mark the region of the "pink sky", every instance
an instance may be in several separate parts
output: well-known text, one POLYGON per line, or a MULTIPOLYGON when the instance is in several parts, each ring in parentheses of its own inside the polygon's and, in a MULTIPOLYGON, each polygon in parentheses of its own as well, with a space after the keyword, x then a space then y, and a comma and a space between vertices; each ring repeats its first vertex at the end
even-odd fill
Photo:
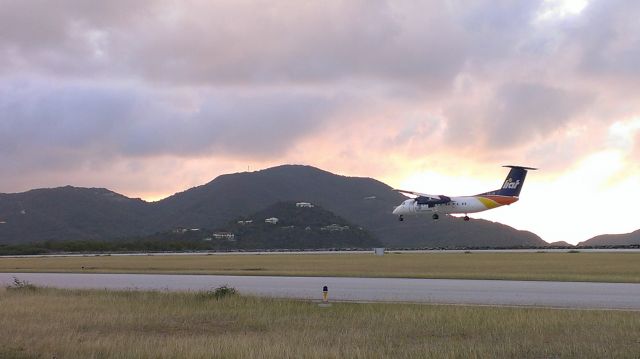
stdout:
POLYGON ((504 163, 542 168, 528 176, 520 201, 513 206, 476 215, 540 234, 547 241, 564 240, 575 243, 603 233, 626 233, 640 228, 634 205, 640 201, 640 59, 640 3, 633 1, 586 0, 509 2, 481 1, 358 1, 306 2, 274 1, 123 1, 93 2, 70 0, 55 2, 2 0, 0 4, 0 192, 19 192, 33 188, 66 185, 105 187, 132 197, 155 200, 209 181, 222 173, 253 170, 286 163, 309 164, 340 174, 373 177, 395 187, 437 194, 472 194, 496 188, 505 177, 504 163))

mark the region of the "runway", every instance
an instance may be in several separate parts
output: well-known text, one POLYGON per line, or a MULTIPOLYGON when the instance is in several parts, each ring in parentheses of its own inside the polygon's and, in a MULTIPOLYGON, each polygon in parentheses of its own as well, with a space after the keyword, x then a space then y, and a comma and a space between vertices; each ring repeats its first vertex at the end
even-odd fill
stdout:
POLYGON ((92 274, 70 273, 0 273, 0 285, 4 287, 12 283, 14 277, 35 285, 64 288, 148 290, 191 291, 209 290, 224 285, 232 286, 244 294, 282 298, 311 299, 321 299, 323 286, 328 286, 330 299, 341 301, 376 302, 398 302, 508 306, 528 306, 562 308, 640 310, 640 283, 600 283, 578 282, 476 280, 422 279, 310 277, 258 276, 174 275, 148 274, 92 274))

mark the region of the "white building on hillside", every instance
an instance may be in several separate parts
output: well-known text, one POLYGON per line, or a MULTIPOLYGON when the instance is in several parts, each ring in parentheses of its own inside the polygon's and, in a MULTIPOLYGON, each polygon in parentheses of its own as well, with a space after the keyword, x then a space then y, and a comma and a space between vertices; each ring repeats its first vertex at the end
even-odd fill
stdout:
POLYGON ((275 217, 273 217, 265 219, 265 223, 276 224, 278 223, 279 219, 275 217))
POLYGON ((225 232, 217 232, 219 233, 214 233, 212 234, 213 238, 218 239, 230 240, 234 240, 235 239, 235 235, 233 233, 225 232))
POLYGON ((350 227, 348 226, 341 226, 337 224, 332 224, 327 226, 321 227, 321 230, 326 231, 334 232, 335 231, 342 231, 349 230, 350 227))
POLYGON ((313 204, 306 202, 298 202, 297 204, 296 202, 296 207, 303 208, 313 208, 314 206, 313 204))

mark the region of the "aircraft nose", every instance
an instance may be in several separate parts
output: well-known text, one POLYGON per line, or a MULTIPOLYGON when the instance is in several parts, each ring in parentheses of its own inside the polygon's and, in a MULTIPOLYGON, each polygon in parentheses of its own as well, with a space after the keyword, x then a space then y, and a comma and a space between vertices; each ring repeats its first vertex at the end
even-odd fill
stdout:
POLYGON ((399 215, 400 214, 401 206, 397 206, 393 211, 394 216, 395 215, 399 215))

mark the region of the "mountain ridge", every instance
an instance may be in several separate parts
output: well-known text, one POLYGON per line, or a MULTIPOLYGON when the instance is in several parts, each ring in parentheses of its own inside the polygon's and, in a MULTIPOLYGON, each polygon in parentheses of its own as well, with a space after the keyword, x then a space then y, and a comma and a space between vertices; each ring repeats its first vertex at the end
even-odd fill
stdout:
POLYGON ((620 234, 606 234, 595 236, 585 241, 578 243, 578 246, 607 246, 618 245, 616 246, 625 245, 640 245, 640 229, 632 232, 620 234))
POLYGON ((476 219, 464 223, 459 218, 444 216, 438 221, 421 218, 400 222, 391 214, 392 208, 406 198, 384 183, 371 178, 342 176, 307 165, 282 165, 258 171, 226 174, 217 177, 205 184, 191 188, 155 202, 148 202, 127 197, 103 188, 62 187, 35 190, 14 194, 0 194, 0 222, 0 242, 77 239, 107 239, 141 236, 177 228, 216 228, 235 218, 259 211, 277 202, 288 201, 312 202, 365 229, 388 247, 450 247, 475 245, 500 247, 543 246, 548 244, 531 232, 517 230, 502 224, 476 219))

